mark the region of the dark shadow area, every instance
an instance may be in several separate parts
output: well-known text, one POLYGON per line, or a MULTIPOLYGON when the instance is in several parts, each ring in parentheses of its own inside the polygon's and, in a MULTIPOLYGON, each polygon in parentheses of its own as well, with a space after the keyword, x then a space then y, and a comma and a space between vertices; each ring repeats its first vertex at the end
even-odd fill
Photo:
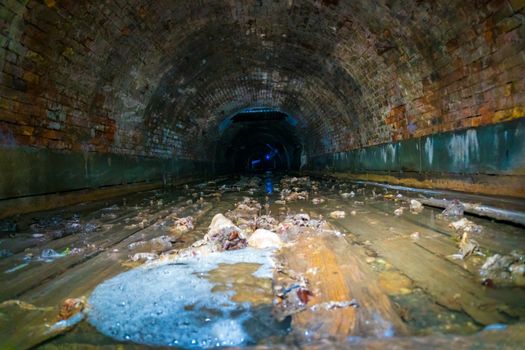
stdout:
POLYGON ((287 114, 279 111, 268 109, 250 109, 249 113, 245 110, 234 115, 226 121, 223 133, 217 145, 217 159, 229 163, 233 172, 255 172, 271 170, 299 170, 302 147, 297 134, 296 126, 297 122, 287 114))

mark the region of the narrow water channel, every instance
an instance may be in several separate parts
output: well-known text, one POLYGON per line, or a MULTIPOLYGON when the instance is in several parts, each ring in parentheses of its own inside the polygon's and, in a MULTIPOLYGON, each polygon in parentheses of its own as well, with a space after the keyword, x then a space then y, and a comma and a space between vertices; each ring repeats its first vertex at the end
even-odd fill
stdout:
POLYGON ((416 347, 448 347, 452 344, 467 348, 483 345, 519 346, 524 341, 525 297, 525 229, 521 226, 468 215, 446 216, 442 209, 426 206, 414 207, 409 200, 419 196, 410 192, 330 179, 283 177, 268 173, 253 177, 224 179, 140 193, 105 201, 86 203, 50 212, 35 213, 2 220, 0 226, 0 349, 26 349, 112 348, 120 344, 133 348, 164 346, 179 348, 203 348, 237 346, 316 348, 346 346, 380 347, 386 344, 416 347), (217 214, 223 214, 240 230, 239 237, 229 236, 219 251, 202 249, 210 242, 209 227, 217 214), (269 248, 244 247, 258 227, 274 232, 279 241, 269 248), (463 226, 453 226, 463 218, 463 226))

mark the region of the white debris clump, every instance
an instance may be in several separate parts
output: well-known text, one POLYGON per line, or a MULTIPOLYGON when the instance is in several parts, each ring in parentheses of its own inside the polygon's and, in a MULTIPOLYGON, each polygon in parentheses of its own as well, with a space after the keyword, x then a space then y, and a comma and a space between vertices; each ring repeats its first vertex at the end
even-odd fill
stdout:
POLYGON ((264 229, 257 229, 248 239, 248 245, 254 248, 262 249, 269 248, 282 248, 283 243, 279 236, 275 233, 271 231, 264 229))
POLYGON ((423 211, 424 208, 422 203, 414 199, 410 200, 410 210, 415 213, 419 213, 419 212, 423 211))
POLYGON ((465 218, 460 219, 460 220, 450 223, 449 226, 453 228, 453 229, 457 231, 461 231, 469 233, 480 233, 482 230, 482 226, 478 225, 471 221, 465 218))
POLYGON ((341 197, 345 199, 351 198, 355 197, 355 193, 352 191, 349 193, 341 193, 341 197))

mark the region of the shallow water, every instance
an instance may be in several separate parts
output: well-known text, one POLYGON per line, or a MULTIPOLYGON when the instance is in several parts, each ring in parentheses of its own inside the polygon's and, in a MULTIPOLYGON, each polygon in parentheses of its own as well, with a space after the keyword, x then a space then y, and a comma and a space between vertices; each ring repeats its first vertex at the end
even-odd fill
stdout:
MULTIPOLYGON (((507 254, 514 250, 525 250, 525 230, 520 227, 471 216, 466 216, 484 229, 475 237, 484 255, 474 255, 461 261, 449 257, 458 251, 456 234, 449 226, 450 221, 440 217, 441 210, 426 207, 419 215, 406 210, 400 217, 393 212, 405 204, 383 196, 398 191, 321 179, 318 193, 311 192, 308 199, 276 205, 280 189, 279 178, 267 175, 257 187, 249 186, 241 190, 219 191, 222 184, 232 185, 237 179, 173 189, 146 192, 108 201, 81 204, 57 211, 20 216, 12 219, 17 225, 17 232, 1 232, 0 247, 3 256, 0 260, 0 348, 28 348, 38 344, 43 348, 69 348, 75 345, 108 346, 131 342, 140 344, 176 346, 189 348, 231 345, 301 346, 302 340, 293 335, 293 324, 276 322, 272 316, 271 281, 268 274, 258 275, 265 263, 255 254, 243 255, 251 251, 221 254, 217 259, 140 267, 129 258, 139 252, 156 252, 185 248, 204 236, 213 215, 231 210, 246 195, 269 205, 261 211, 282 220, 287 213, 308 213, 313 218, 323 217, 333 225, 356 250, 358 257, 367 264, 384 292, 388 295, 412 336, 429 336, 428 345, 437 337, 449 335, 476 335, 489 324, 520 325, 525 317, 525 289, 514 286, 482 286, 479 271, 487 257, 496 253, 507 254), (46 332, 56 319, 63 299, 87 296, 94 309, 87 319, 70 331, 49 339, 46 332), (164 223, 170 214, 180 217, 195 216, 194 230, 175 236, 164 223), (170 249, 148 245, 131 249, 130 244, 150 240, 165 235, 172 235, 170 249), (64 229, 77 222, 83 227, 80 231, 49 239, 50 231, 64 229), (329 213, 340 209, 346 212, 345 219, 331 219, 329 213), (52 249, 58 254, 50 259, 41 258, 45 249, 52 249), (339 193, 356 191, 356 197, 344 199, 339 193), (325 202, 314 206, 311 198, 323 198, 325 202), (144 322, 151 322, 144 332, 144 322), (410 235, 419 232, 417 240, 410 235)), ((353 342, 360 338, 358 334, 348 339, 353 342)))

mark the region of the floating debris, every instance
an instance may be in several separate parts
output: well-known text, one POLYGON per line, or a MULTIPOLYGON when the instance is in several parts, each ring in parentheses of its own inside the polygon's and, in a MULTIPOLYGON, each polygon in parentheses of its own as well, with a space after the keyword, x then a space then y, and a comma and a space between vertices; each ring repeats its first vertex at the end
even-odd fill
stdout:
POLYGON ((309 195, 307 191, 299 191, 301 192, 291 190, 289 189, 283 189, 281 192, 281 199, 287 201, 285 202, 290 202, 300 200, 307 200, 309 195))
POLYGON ((50 326, 46 333, 47 334, 58 334, 66 331, 72 328, 79 323, 84 320, 85 316, 84 312, 78 312, 73 316, 69 319, 61 320, 50 326))
POLYGON ((148 253, 142 252, 144 253, 137 253, 130 257, 131 261, 136 262, 145 262, 155 260, 159 258, 158 254, 154 253, 148 253))
POLYGON ((204 239, 204 240, 215 246, 215 251, 235 250, 243 248, 247 246, 247 242, 245 236, 241 230, 237 227, 228 219, 221 214, 216 214, 212 220, 207 234, 204 239))
POLYGON ((461 231, 469 233, 480 233, 482 230, 482 226, 478 225, 471 221, 466 218, 463 218, 459 220, 451 223, 450 222, 449 227, 450 227, 457 231, 461 231))
POLYGON ((16 306, 23 310, 30 311, 42 311, 46 312, 51 311, 54 309, 51 307, 38 307, 32 304, 25 302, 21 300, 7 300, 1 303, 0 304, 0 309, 12 306, 16 306))
POLYGON ((194 228, 194 218, 190 216, 186 216, 188 217, 181 218, 177 218, 173 223, 170 228, 170 233, 173 234, 183 234, 188 232, 194 228))
POLYGON ((424 207, 422 203, 414 199, 410 200, 410 211, 416 213, 420 213, 422 210, 423 212, 424 207))
POLYGON ((301 214, 291 215, 287 216, 279 225, 278 234, 286 231, 292 226, 302 227, 321 228, 325 224, 325 220, 319 220, 311 219, 308 214, 300 213, 301 214))
POLYGON ((421 237, 421 233, 416 231, 417 232, 413 232, 410 236, 411 239, 416 240, 420 239, 421 237))
POLYGON ((308 281, 304 275, 298 275, 294 277, 295 281, 286 285, 278 285, 274 286, 274 294, 276 297, 274 301, 274 314, 277 319, 281 321, 290 316, 307 309, 308 302, 313 295, 313 294, 310 290, 308 281))
POLYGON ((5 271, 3 272, 7 274, 15 272, 23 268, 28 266, 29 264, 29 262, 25 262, 23 263, 18 265, 12 268, 5 271))
POLYGON ((100 223, 96 222, 89 222, 84 225, 84 233, 89 234, 100 231, 102 230, 102 226, 100 223))
POLYGON ((137 241, 139 242, 134 242, 129 244, 128 247, 128 249, 133 250, 143 247, 148 243, 145 241, 137 241))
POLYGON ((469 238, 468 234, 469 233, 465 231, 462 235, 461 241, 459 243, 459 250, 460 248, 459 254, 456 254, 452 255, 452 258, 459 259, 463 260, 474 253, 479 253, 479 245, 476 241, 469 238))
POLYGON ((60 253, 57 252, 53 249, 47 248, 42 251, 40 255, 39 260, 46 262, 52 262, 56 260, 57 259, 62 258, 68 255, 70 252, 69 248, 60 253))
POLYGON ((314 305, 310 307, 310 310, 315 311, 322 310, 320 309, 326 310, 330 310, 334 309, 352 307, 357 308, 360 306, 359 305, 355 299, 353 299, 349 301, 334 301, 326 302, 314 305))
POLYGON ((492 284, 501 286, 510 285, 525 286, 525 255, 514 251, 509 255, 496 254, 487 258, 487 259, 480 269, 480 275, 484 281, 490 279, 492 284))
POLYGON ((326 201, 322 198, 314 198, 313 200, 312 198, 312 202, 314 205, 318 205, 323 203, 326 201))
POLYGON ((499 323, 494 323, 496 324, 491 324, 484 327, 483 330, 484 331, 498 331, 505 330, 509 327, 505 324, 499 323))
POLYGON ((259 229, 264 229, 272 231, 277 229, 279 223, 276 219, 269 215, 263 215, 256 218, 256 228, 259 229))
POLYGON ((70 318, 79 312, 83 311, 86 305, 86 297, 80 298, 69 298, 65 300, 62 304, 60 308, 59 314, 58 316, 60 320, 66 320, 70 318))
POLYGON ((344 211, 334 211, 330 213, 330 217, 336 219, 341 219, 345 218, 346 214, 344 211))
POLYGON ((449 205, 443 210, 442 215, 446 217, 460 217, 464 215, 464 211, 465 207, 464 206, 459 200, 455 199, 454 200, 453 199, 449 205))
POLYGON ((172 246, 171 238, 168 236, 163 235, 165 236, 161 236, 151 239, 148 243, 150 247, 151 251, 158 252, 162 252, 171 248, 172 246))

